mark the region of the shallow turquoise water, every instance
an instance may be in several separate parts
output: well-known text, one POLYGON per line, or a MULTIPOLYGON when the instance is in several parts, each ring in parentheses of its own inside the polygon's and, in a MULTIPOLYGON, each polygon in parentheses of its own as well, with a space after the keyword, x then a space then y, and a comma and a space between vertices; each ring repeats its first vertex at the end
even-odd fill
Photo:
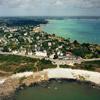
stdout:
POLYGON ((98 89, 94 89, 86 85, 75 83, 76 82, 72 83, 66 82, 61 84, 56 82, 54 82, 50 84, 49 87, 50 88, 36 87, 31 87, 21 91, 16 94, 16 100, 99 100, 100 98, 100 90, 98 89))
POLYGON ((97 43, 100 44, 100 20, 92 19, 65 19, 63 20, 49 20, 49 23, 45 25, 42 25, 43 30, 47 32, 52 34, 53 33, 54 33, 59 36, 61 36, 65 38, 70 38, 72 40, 77 40, 82 43, 85 42, 93 43, 97 43))

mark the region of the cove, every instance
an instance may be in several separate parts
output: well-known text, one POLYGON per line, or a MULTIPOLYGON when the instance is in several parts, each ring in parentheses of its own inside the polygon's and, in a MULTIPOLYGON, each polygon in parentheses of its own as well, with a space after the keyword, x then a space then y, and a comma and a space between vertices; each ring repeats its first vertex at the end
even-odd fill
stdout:
POLYGON ((57 81, 54 80, 50 81, 47 87, 38 86, 37 84, 37 86, 29 87, 16 93, 15 100, 99 100, 100 96, 100 89, 93 88, 88 84, 74 82, 64 81, 65 80, 61 81, 63 80, 57 81))

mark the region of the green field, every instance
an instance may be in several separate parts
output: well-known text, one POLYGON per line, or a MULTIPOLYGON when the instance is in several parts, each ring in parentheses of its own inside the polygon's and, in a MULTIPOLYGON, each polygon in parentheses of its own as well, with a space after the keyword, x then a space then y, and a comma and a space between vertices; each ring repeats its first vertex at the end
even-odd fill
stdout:
POLYGON ((52 68, 57 67, 51 63, 51 61, 46 60, 42 59, 42 60, 32 58, 19 56, 13 55, 1 55, 0 53, 0 70, 8 72, 16 73, 20 72, 29 71, 35 71, 39 70, 39 71, 46 68, 52 68))

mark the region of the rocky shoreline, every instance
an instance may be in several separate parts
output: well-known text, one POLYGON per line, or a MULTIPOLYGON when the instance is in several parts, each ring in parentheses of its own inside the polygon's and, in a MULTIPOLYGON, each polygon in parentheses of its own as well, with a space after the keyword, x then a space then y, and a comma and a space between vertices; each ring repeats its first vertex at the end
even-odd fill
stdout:
POLYGON ((48 87, 48 84, 52 81, 50 80, 54 80, 60 82, 65 80, 71 82, 75 81, 74 82, 89 84, 88 85, 90 86, 100 88, 100 83, 99 85, 100 77, 100 73, 92 72, 90 72, 88 71, 88 74, 87 73, 86 74, 87 71, 79 70, 82 72, 80 74, 77 69, 77 71, 76 70, 66 69, 58 68, 60 69, 48 69, 38 72, 26 72, 22 74, 22 73, 17 74, 13 75, 12 76, 7 78, 1 85, 0 83, 0 100, 15 100, 14 97, 15 93, 20 90, 24 89, 26 87, 38 85, 44 87, 48 87), (75 74, 76 76, 76 73, 74 73, 77 72, 77 75, 78 75, 76 78, 75 74), (86 79, 86 76, 88 75, 88 77, 88 79, 86 79), (93 79, 91 79, 91 76, 93 77, 93 79), (85 73, 85 78, 84 75, 84 71, 85 73), (73 74, 72 72, 74 71, 75 71, 73 74), (98 82, 96 81, 98 78, 98 82), (95 74, 97 75, 94 76, 94 75, 95 74), (95 78, 94 80, 94 77, 96 77, 95 78), (89 73, 93 73, 91 74, 89 73), (89 75, 91 75, 90 77, 89 75), (90 78, 91 80, 89 80, 90 78), (95 82, 93 81, 95 80, 95 82))
POLYGON ((38 73, 32 73, 34 74, 26 77, 25 76, 23 77, 19 77, 21 78, 17 77, 12 76, 14 77, 9 77, 4 83, 0 85, 0 100, 14 100, 12 98, 17 90, 22 89, 25 87, 28 87, 35 83, 38 83, 43 81, 48 80, 47 75, 47 74, 43 72, 38 72, 40 73, 36 72, 38 73))

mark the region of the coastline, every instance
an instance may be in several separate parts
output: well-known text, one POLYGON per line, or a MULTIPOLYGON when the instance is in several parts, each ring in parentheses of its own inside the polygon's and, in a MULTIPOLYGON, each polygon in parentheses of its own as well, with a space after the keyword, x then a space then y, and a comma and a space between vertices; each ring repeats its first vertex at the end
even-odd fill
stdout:
MULTIPOLYGON (((97 86, 99 89, 100 85, 100 73, 96 72, 89 71, 76 69, 66 68, 52 68, 50 69, 45 69, 41 71, 37 72, 26 72, 14 74, 10 76, 4 77, 0 77, 0 100, 13 100, 13 98, 12 98, 18 90, 24 89, 26 87, 32 86, 36 84, 41 84, 42 87, 43 82, 44 84, 49 82, 49 80, 54 79, 58 80, 61 79, 68 80, 70 83, 70 80, 72 80, 76 82, 80 82, 84 83, 89 84, 93 87, 97 86)), ((58 67, 61 63, 61 61, 64 66, 66 61, 60 60, 48 59, 51 61, 56 63, 54 64, 58 64, 58 67), (57 63, 60 62, 59 64, 57 63)), ((95 58, 95 57, 92 59, 81 59, 80 62, 93 61, 95 61, 100 60, 100 56, 99 58, 95 58)), ((94 47, 89 46, 86 48, 90 48, 94 50, 94 53, 92 54, 95 54, 97 50, 95 51, 96 46, 92 43, 93 44, 89 44, 93 46, 94 47)), ((29 56, 28 54, 27 57, 33 58, 37 58, 41 59, 43 57, 37 57, 30 54, 29 56)), ((13 54, 19 51, 14 51, 10 54, 12 55, 16 55, 18 54, 13 54)), ((22 38, 25 39, 26 35, 29 35, 25 33, 24 35, 20 35, 24 37, 22 38)), ((50 39, 54 39, 55 37, 52 38, 52 35, 50 39)), ((44 40, 42 40, 42 38, 39 39, 44 42, 44 40)), ((23 55, 19 55, 22 56, 26 56, 26 55, 21 54, 23 55)), ((71 63, 75 63, 72 61, 71 61, 71 63)), ((39 36, 40 37, 42 36, 38 35, 37 37, 39 36)), ((39 29, 37 27, 36 27, 36 29, 39 29)), ((61 33, 65 33, 67 32, 63 32, 61 33)), ((46 66, 46 68, 50 68, 48 67, 46 66)), ((37 34, 39 32, 36 32, 36 33, 37 34)), ((3 53, 6 54, 4 51, 3 53)), ((41 31, 41 30, 37 30, 39 31, 41 31)), ((32 39, 30 38, 29 38, 30 40, 32 39)), ((0 52, 1 55, 2 52, 0 52)), ((48 43, 50 44, 49 41, 48 43)), ((46 23, 45 25, 47 25, 46 23)), ((66 26, 65 24, 64 26, 66 26)), ((36 30, 34 30, 36 31, 38 31, 36 30)), ((50 31, 49 33, 51 33, 50 31)), ((57 35, 56 37, 58 37, 57 35)), ((36 38, 38 39, 40 38, 38 38, 36 38)), ((49 44, 48 46, 50 46, 49 44)), ((72 65, 74 64, 70 64, 72 65)), ((12 31, 12 28, 11 29, 12 31)), ((11 33, 10 34, 11 36, 11 33)), ((66 37, 66 34, 65 35, 66 37)), ((45 38, 45 35, 44 36, 45 38)), ((65 46, 66 48, 66 45, 65 46)), ((91 53, 91 50, 90 51, 91 53)))
MULTIPOLYGON (((63 20, 55 19, 48 19, 48 23, 46 24, 41 24, 41 28, 44 29, 42 30, 48 33, 54 34, 55 32, 56 36, 58 36, 68 39, 66 38, 70 38, 71 42, 75 41, 73 40, 78 40, 79 43, 85 43, 96 44, 100 44, 99 38, 97 36, 96 38, 94 34, 99 34, 95 32, 97 31, 94 31, 94 30, 91 32, 93 26, 94 26, 93 19, 91 20, 92 24, 88 25, 87 23, 91 23, 90 22, 80 19, 77 20, 79 23, 82 23, 80 24, 76 23, 76 20, 75 19, 70 19, 72 18, 69 19, 61 19, 63 20), (92 39, 90 38, 89 33, 93 33, 92 39), (85 27, 85 33, 84 30, 81 28, 79 27, 85 27), (89 29, 86 27, 90 27, 91 29, 91 30, 87 30, 89 29), (82 35, 82 33, 87 35, 86 36, 82 35), (85 26, 82 25, 85 24, 85 26), (60 29, 59 27, 60 25, 60 29), (81 31, 78 31, 79 30, 81 31)), ((90 20, 89 18, 88 20, 90 20)))
POLYGON ((12 96, 14 95, 16 91, 20 89, 24 89, 24 87, 28 87, 36 83, 40 83, 45 81, 49 81, 51 79, 62 79, 73 80, 83 82, 88 82, 92 84, 94 86, 100 87, 100 73, 96 72, 81 70, 72 69, 66 68, 53 68, 51 69, 44 69, 43 71, 37 72, 30 72, 18 73, 11 76, 1 81, 0 88, 1 92, 0 90, 0 100, 9 100, 9 99, 11 100, 12 96))

